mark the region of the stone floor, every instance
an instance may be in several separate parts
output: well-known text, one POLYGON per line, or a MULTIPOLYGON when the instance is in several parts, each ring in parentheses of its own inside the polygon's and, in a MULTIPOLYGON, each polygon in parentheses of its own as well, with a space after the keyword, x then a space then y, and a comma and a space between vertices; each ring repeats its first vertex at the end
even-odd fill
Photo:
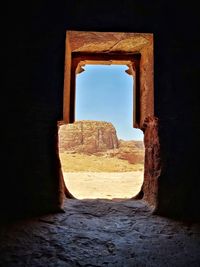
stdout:
POLYGON ((195 267, 200 266, 200 225, 196 224, 180 222, 150 214, 152 213, 143 201, 125 200, 121 201, 101 200, 67 200, 65 203, 65 213, 43 216, 32 219, 19 221, 16 223, 5 226, 1 226, 0 237, 0 267, 49 267, 104 266, 122 267, 169 266, 169 267, 180 266, 195 267))

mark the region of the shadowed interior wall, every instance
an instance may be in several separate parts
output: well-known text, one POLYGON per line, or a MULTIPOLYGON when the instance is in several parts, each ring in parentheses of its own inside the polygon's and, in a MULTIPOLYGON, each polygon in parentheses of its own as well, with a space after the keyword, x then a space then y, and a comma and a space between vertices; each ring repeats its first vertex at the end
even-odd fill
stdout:
POLYGON ((199 121, 198 114, 200 114, 198 92, 199 83, 200 41, 198 32, 199 24, 197 7, 183 3, 179 6, 161 2, 154 4, 144 1, 85 1, 51 1, 39 4, 32 9, 31 27, 26 29, 23 20, 19 25, 14 21, 12 27, 7 29, 6 44, 4 50, 6 74, 3 78, 2 95, 4 106, 2 117, 3 134, 1 152, 3 156, 0 193, 0 204, 2 217, 6 215, 21 215, 42 212, 56 211, 62 204, 62 187, 59 180, 59 162, 56 150, 57 134, 57 121, 62 119, 63 104, 62 106, 64 71, 65 39, 66 30, 134 32, 147 32, 154 34, 154 67, 155 115, 159 120, 159 126, 158 131, 160 143, 162 172, 158 182, 158 197, 156 210, 160 214, 171 216, 182 216, 193 218, 200 216, 200 204, 199 200, 200 188, 198 153, 199 149, 199 121))

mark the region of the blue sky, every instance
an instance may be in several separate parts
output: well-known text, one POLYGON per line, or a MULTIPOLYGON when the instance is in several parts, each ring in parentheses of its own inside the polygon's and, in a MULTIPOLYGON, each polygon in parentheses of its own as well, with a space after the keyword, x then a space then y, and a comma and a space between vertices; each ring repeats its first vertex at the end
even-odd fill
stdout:
POLYGON ((124 65, 87 65, 83 67, 86 70, 76 76, 76 97, 75 120, 97 120, 111 122, 116 128, 118 138, 126 140, 143 140, 143 134, 141 130, 133 128, 133 113, 132 115, 133 107, 133 77, 124 72, 128 67, 124 65))

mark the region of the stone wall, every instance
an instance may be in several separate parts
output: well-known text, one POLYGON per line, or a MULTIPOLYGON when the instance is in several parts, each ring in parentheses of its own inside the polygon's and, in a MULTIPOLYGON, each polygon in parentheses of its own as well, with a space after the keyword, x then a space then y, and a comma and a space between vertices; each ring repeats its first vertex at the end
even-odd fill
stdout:
POLYGON ((60 173, 59 159, 56 151, 57 141, 57 121, 62 120, 63 106, 63 88, 65 45, 65 36, 66 30, 133 32, 147 32, 154 34, 154 89, 155 93, 154 102, 155 115, 159 120, 158 132, 160 144, 161 163, 162 171, 158 180, 157 213, 169 216, 187 217, 191 220, 200 217, 200 204, 199 200, 200 190, 199 167, 199 116, 200 112, 199 97, 199 75, 200 39, 197 30, 199 26, 199 8, 194 4, 161 2, 157 3, 139 1, 86 1, 68 1, 65 7, 64 1, 49 1, 47 7, 41 3, 32 7, 32 27, 26 30, 24 20, 17 24, 22 15, 16 12, 17 16, 14 20, 15 8, 10 4, 10 16, 7 21, 12 21, 11 27, 4 23, 6 30, 6 38, 2 38, 6 43, 2 51, 3 57, 2 64, 7 75, 2 75, 1 89, 3 109, 1 113, 2 136, 1 152, 2 156, 0 198, 0 210, 2 217, 9 216, 23 216, 37 212, 48 212, 58 210, 62 202, 60 198, 63 191, 59 181, 60 173))

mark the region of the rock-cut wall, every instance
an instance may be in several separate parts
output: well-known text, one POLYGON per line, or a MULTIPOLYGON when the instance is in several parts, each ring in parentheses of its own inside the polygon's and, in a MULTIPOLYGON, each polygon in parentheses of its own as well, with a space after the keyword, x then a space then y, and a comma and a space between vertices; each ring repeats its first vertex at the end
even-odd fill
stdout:
MULTIPOLYGON (((71 30, 105 32, 120 32, 153 33, 155 42, 154 51, 154 116, 158 118, 159 126, 158 130, 159 144, 157 142, 157 125, 152 121, 147 122, 145 142, 146 151, 152 158, 157 159, 157 153, 160 149, 160 161, 150 169, 154 174, 159 172, 159 163, 162 171, 159 179, 155 178, 155 183, 158 187, 157 203, 158 207, 158 213, 167 216, 184 216, 190 219, 200 218, 200 200, 199 158, 200 144, 199 140, 200 132, 199 121, 200 107, 199 103, 200 43, 200 37, 197 31, 199 24, 199 16, 198 1, 189 5, 175 1, 125 1, 84 1, 48 1, 48 6, 41 1, 33 6, 31 20, 31 30, 21 24, 23 20, 12 4, 8 13, 9 19, 4 20, 5 35, 2 53, 4 75, 1 80, 1 95, 2 103, 1 122, 2 128, 1 157, 0 213, 2 218, 9 216, 21 216, 35 213, 54 212, 61 205, 60 198, 62 191, 59 186, 60 169, 57 151, 57 121, 63 121, 63 86, 66 30, 71 30), (155 137, 152 144, 148 140, 151 128, 155 129, 155 137)), ((149 87, 144 83, 141 93, 145 98, 149 87)), ((148 177, 153 178, 152 173, 148 172, 148 177)), ((102 43, 106 42, 102 37, 102 43)), ((148 161, 149 167, 152 161, 148 161)))
POLYGON ((72 124, 67 124, 60 126, 59 131, 59 148, 60 152, 67 151, 73 150, 72 151, 88 153, 89 154, 97 152, 104 151, 111 149, 118 148, 118 140, 117 136, 116 131, 112 123, 100 121, 90 121, 84 120, 86 121, 77 121, 72 124))

